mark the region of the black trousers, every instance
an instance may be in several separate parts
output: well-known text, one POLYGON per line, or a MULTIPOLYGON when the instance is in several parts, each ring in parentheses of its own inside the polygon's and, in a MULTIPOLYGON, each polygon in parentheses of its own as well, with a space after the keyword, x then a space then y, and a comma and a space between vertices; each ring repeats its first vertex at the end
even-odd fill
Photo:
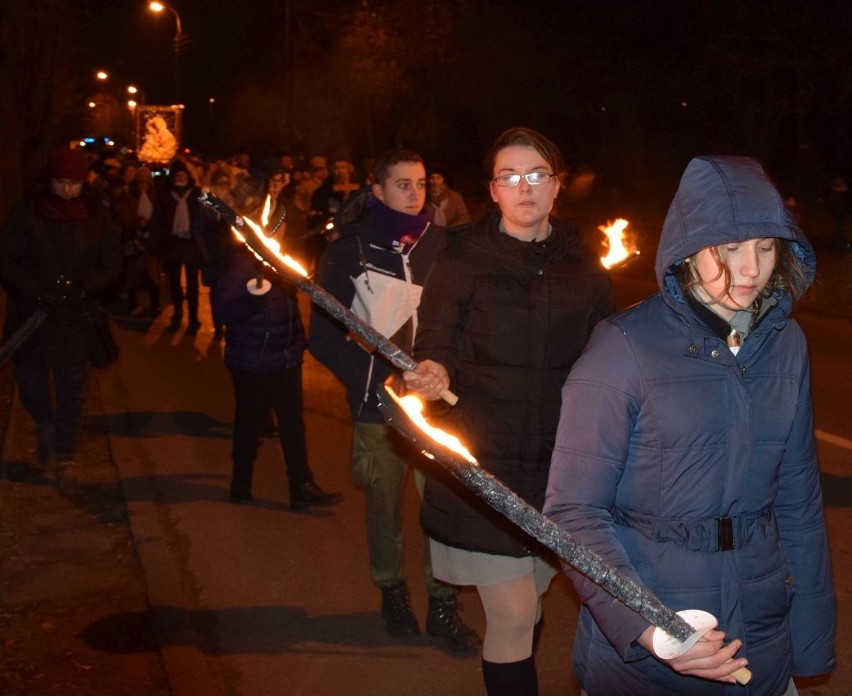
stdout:
POLYGON ((168 277, 170 294, 174 308, 173 319, 178 320, 182 318, 184 294, 181 282, 181 268, 185 268, 186 284, 186 298, 188 307, 189 323, 198 324, 200 257, 197 244, 194 239, 176 239, 171 239, 169 248, 163 262, 164 269, 168 277))
POLYGON ((253 464, 257 454, 261 433, 266 424, 265 411, 271 407, 276 415, 280 440, 285 462, 291 492, 296 488, 313 480, 308 464, 305 431, 303 416, 302 381, 302 365, 270 373, 256 374, 230 368, 235 394, 235 410, 233 434, 232 462, 233 466, 232 491, 246 493, 251 491, 253 464))

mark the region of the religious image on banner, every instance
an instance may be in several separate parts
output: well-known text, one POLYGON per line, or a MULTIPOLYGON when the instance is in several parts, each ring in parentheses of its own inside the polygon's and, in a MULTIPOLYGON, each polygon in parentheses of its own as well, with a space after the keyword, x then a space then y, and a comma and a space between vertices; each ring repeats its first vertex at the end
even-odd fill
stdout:
POLYGON ((177 153, 180 145, 182 106, 145 106, 137 107, 137 155, 140 161, 147 164, 164 165, 173 160, 177 153))

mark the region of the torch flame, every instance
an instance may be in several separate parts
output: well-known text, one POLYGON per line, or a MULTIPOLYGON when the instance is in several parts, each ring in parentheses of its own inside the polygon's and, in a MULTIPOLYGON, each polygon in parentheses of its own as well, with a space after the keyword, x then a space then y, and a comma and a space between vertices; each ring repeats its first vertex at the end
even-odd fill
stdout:
POLYGON ((626 239, 625 230, 629 224, 627 220, 619 218, 612 222, 608 221, 606 225, 597 227, 607 238, 608 253, 605 257, 601 257, 601 262, 605 268, 609 269, 618 264, 624 261, 629 257, 638 255, 639 251, 635 249, 629 249, 626 243, 626 239))
MULTIPOLYGON (((256 241, 263 244, 285 265, 299 275, 305 278, 308 278, 308 272, 299 262, 288 255, 282 253, 280 243, 272 237, 267 237, 263 232, 263 228, 244 216, 241 221, 253 232, 256 241)), ((256 257, 267 266, 271 266, 258 254, 252 249, 252 245, 240 231, 233 225, 231 225, 232 232, 237 238, 242 243, 252 250, 256 257)), ((268 211, 264 205, 264 216, 268 216, 268 211)), ((267 196, 267 204, 270 200, 267 196)))
MULTIPOLYGON (((472 464, 478 466, 478 462, 457 437, 428 423, 423 415, 424 404, 420 398, 411 394, 400 397, 386 384, 385 389, 391 397, 402 409, 414 424, 419 428, 430 438, 444 447, 459 455, 472 464)), ((423 453, 430 456, 427 452, 423 453)))
POLYGON ((268 227, 269 221, 269 216, 272 206, 272 201, 271 196, 267 194, 264 205, 262 211, 261 217, 261 221, 263 228, 268 227))

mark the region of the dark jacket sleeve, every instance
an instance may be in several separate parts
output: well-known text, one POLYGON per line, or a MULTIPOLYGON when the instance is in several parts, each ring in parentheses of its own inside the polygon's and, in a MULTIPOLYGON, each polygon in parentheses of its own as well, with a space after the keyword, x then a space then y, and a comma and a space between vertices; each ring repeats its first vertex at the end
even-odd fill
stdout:
POLYGON ((439 363, 447 370, 452 384, 455 380, 458 368, 462 341, 467 318, 467 310, 474 280, 469 268, 445 252, 433 265, 427 277, 418 311, 418 326, 414 350, 417 361, 429 359, 439 363))
POLYGON ((23 267, 19 260, 22 250, 22 238, 26 233, 28 222, 27 212, 28 208, 25 204, 19 204, 13 208, 0 231, 0 281, 8 292, 19 299, 34 303, 28 310, 33 311, 35 298, 41 287, 39 281, 23 267))
MULTIPOLYGON (((371 354, 357 342, 349 339, 346 328, 317 305, 312 305, 312 311, 308 343, 311 354, 324 365, 351 391, 367 389, 366 380, 370 371, 371 354)), ((352 237, 345 237, 330 244, 320 261, 317 282, 348 308, 351 304, 355 293, 350 274, 350 265, 347 261, 356 257, 356 246, 352 237)))
POLYGON ((778 526, 794 589, 790 612, 795 676, 811 676, 830 672, 835 666, 834 644, 836 607, 820 482, 820 474, 814 439, 811 397, 811 378, 806 345, 801 338, 799 352, 803 357, 803 375, 794 423, 784 450, 784 457, 780 468, 779 485, 775 508, 778 526))

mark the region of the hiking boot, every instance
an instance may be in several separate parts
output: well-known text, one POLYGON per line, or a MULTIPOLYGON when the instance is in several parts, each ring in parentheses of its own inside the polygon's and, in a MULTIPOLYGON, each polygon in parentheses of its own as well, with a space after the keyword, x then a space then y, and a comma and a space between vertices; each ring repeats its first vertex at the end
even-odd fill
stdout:
POLYGON ((338 504, 342 499, 342 494, 326 492, 313 482, 309 482, 297 487, 291 492, 291 501, 290 505, 292 510, 304 510, 312 506, 323 507, 328 507, 338 504))
POLYGON ((456 596, 444 599, 430 596, 426 627, 429 634, 442 639, 450 650, 456 653, 471 653, 478 647, 479 639, 475 632, 466 626, 457 612, 457 603, 456 596))
POLYGON ((382 594, 382 616, 385 622, 386 630, 393 636, 416 635, 420 633, 419 627, 410 605, 410 598, 405 581, 402 580, 392 586, 381 588, 382 594))

